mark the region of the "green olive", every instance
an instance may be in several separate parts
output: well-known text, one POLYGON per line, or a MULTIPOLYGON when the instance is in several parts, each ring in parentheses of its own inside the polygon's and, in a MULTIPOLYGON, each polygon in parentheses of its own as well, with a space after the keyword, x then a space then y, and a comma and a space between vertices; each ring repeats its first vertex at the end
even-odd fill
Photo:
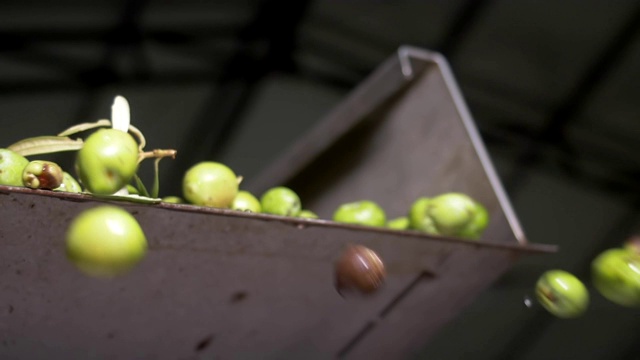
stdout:
POLYGON ((476 205, 474 201, 467 195, 459 193, 446 193, 432 198, 429 205, 429 214, 440 234, 451 236, 457 236, 467 225, 473 221, 476 205))
POLYGON ((85 141, 83 146, 78 152, 76 159, 76 170, 82 184, 89 192, 102 195, 108 195, 116 193, 130 182, 138 169, 138 158, 139 152, 137 143, 130 134, 116 129, 99 129, 90 135, 85 141))
POLYGON ((26 167, 24 168, 22 176, 24 186, 34 189, 43 189, 52 190, 59 187, 62 183, 63 179, 63 170, 56 163, 49 161, 35 160, 28 163, 26 167))
POLYGON ((366 226, 384 227, 386 223, 386 215, 383 209, 375 202, 367 200, 358 201, 347 203, 340 205, 333 215, 333 220, 337 222, 361 225, 366 226))
POLYGON ((139 190, 134 186, 130 184, 128 184, 125 186, 128 193, 128 194, 133 195, 139 195, 139 190))
POLYGON ((317 219, 319 218, 317 214, 312 211, 307 209, 302 209, 298 215, 298 217, 302 218, 317 219))
POLYGON ((182 186, 184 199, 190 203, 195 205, 222 208, 228 208, 231 204, 238 192, 238 180, 236 175, 230 168, 223 164, 215 162, 205 161, 197 164, 188 169, 183 178, 183 182, 182 186))
POLYGON ((409 228, 415 230, 423 232, 428 234, 435 235, 439 234, 438 230, 429 214, 429 207, 431 199, 426 197, 421 197, 414 201, 414 202, 411 206, 409 214, 409 228))
POLYGON ((594 286, 599 293, 610 301, 621 306, 630 307, 640 307, 640 254, 630 249, 618 248, 613 248, 603 252, 594 259, 591 266, 592 272, 592 277, 594 286))
POLYGON ((24 186, 22 178, 23 171, 29 162, 29 160, 16 152, 6 149, 0 149, 0 185, 15 186, 21 187, 24 186))
POLYGON ((57 191, 66 192, 81 193, 82 189, 79 183, 67 172, 63 172, 63 178, 62 182, 59 187, 58 187, 53 190, 57 191))
POLYGON ((169 203, 180 204, 184 203, 183 199, 179 197, 175 196, 167 196, 163 198, 162 197, 162 202, 169 203))
POLYGON ((397 230, 405 230, 409 229, 409 218, 405 216, 401 217, 389 220, 386 225, 389 228, 397 230))
POLYGON ((292 190, 286 187, 279 186, 281 187, 275 187, 268 190, 262 195, 260 203, 261 201, 262 212, 270 214, 295 217, 298 216, 301 210, 301 201, 298 195, 292 190))
POLYGON ((561 270, 551 270, 544 273, 539 279, 536 284, 536 297, 538 301, 548 312, 557 317, 562 318, 575 318, 583 315, 587 309, 589 304, 589 294, 584 284, 571 273, 561 270))
POLYGON ((485 207, 467 195, 460 193, 451 192, 442 194, 432 198, 420 197, 412 205, 409 214, 410 228, 430 234, 435 235, 439 235, 452 236, 469 239, 479 239, 489 223, 489 213, 485 207))
POLYGON ((487 227, 489 223, 489 214, 486 208, 482 205, 476 202, 475 203, 475 209, 473 217, 471 220, 457 235, 464 238, 471 239, 479 239, 484 231, 487 227))
POLYGON ((247 191, 241 189, 231 203, 230 208, 234 210, 247 211, 256 213, 260 213, 262 211, 260 202, 254 195, 247 191))
POLYGON ((67 256, 77 268, 87 275, 98 277, 114 277, 128 272, 143 259, 147 251, 147 240, 139 224, 133 216, 122 208, 110 205, 103 205, 83 211, 74 218, 66 234, 66 248, 67 256))

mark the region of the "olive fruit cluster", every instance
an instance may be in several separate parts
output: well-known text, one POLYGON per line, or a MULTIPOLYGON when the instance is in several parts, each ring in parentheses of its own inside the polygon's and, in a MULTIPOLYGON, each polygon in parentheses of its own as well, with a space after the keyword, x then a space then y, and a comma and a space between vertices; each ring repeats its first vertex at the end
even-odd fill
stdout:
MULTIPOLYGON (((0 151, 0 185, 19 186, 65 192, 73 192, 125 200, 139 195, 156 197, 159 190, 158 163, 161 158, 168 156, 175 157, 176 151, 159 149, 144 151, 145 140, 143 134, 130 124, 128 103, 121 97, 116 97, 112 108, 113 122, 106 120, 75 125, 54 136, 40 136, 19 141, 0 151), (25 156, 55 153, 64 151, 76 151, 74 167, 78 180, 54 162, 37 159, 30 161, 25 156), (136 174, 141 160, 155 158, 156 181, 150 195, 136 174), (98 128, 84 139, 72 139, 67 136, 98 128), (135 180, 138 187, 130 185, 135 180)), ((88 275, 100 277, 113 277, 127 272, 143 259, 147 250, 147 241, 144 233, 135 218, 124 209, 113 205, 105 205, 83 211, 73 219, 68 229, 65 240, 67 256, 76 267, 88 275)))
POLYGON ((307 209, 302 209, 300 197, 291 189, 283 186, 273 187, 264 192, 259 199, 249 191, 239 189, 242 179, 227 165, 212 161, 202 161, 190 167, 184 174, 182 182, 182 194, 187 203, 195 205, 236 210, 257 213, 263 213, 291 217, 318 218, 315 213, 307 209))
POLYGON ((59 191, 76 192, 81 192, 80 186, 74 178, 68 173, 62 170, 60 166, 54 162, 42 160, 29 160, 24 156, 14 151, 7 149, 0 149, 0 185, 59 191))
POLYGON ((337 222, 379 227, 385 227, 397 230, 414 230, 433 235, 440 235, 456 237, 467 239, 479 239, 489 223, 489 213, 483 205, 466 194, 454 192, 440 194, 432 198, 420 197, 412 203, 407 215, 391 219, 387 219, 385 212, 376 202, 369 200, 362 200, 346 203, 339 206, 333 214, 333 220, 337 222))

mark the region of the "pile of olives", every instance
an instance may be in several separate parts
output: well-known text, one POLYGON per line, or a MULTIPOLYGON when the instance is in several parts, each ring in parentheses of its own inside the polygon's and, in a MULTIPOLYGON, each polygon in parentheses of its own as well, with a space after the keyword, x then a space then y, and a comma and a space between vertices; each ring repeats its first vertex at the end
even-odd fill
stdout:
MULTIPOLYGON (((175 157, 177 151, 158 149, 147 152, 143 150, 146 142, 141 132, 129 124, 128 104, 124 98, 117 96, 114 105, 113 122, 106 120, 75 125, 55 136, 42 136, 25 139, 0 150, 0 185, 85 194, 112 198, 139 201, 149 195, 137 176, 139 165, 145 159, 154 158, 157 162, 164 157, 175 157), (54 162, 38 159, 30 160, 26 158, 63 151, 75 151, 74 176, 54 162), (90 131, 87 137, 73 140, 68 136, 90 131), (135 181, 139 187, 131 186, 135 181), (144 196, 137 195, 142 191, 144 196)), ((143 259, 147 249, 146 236, 135 218, 125 210, 115 205, 101 205, 83 211, 74 218, 68 229, 65 241, 67 258, 82 272, 95 277, 113 277, 127 272, 143 259)), ((156 197, 158 189, 154 189, 152 196, 156 197)))
MULTIPOLYGON (((117 97, 113 108, 125 105, 126 115, 114 113, 114 119, 76 125, 57 135, 26 139, 0 150, 0 185, 92 195, 120 200, 163 202, 220 208, 290 217, 317 219, 318 215, 311 210, 303 208, 299 195, 288 187, 279 186, 268 189, 259 197, 241 188, 242 178, 224 164, 212 161, 199 162, 187 170, 183 177, 181 197, 172 195, 159 198, 158 163, 164 157, 175 158, 177 151, 170 149, 143 150, 146 142, 141 132, 129 123, 128 105, 123 98, 117 97), (70 173, 53 162, 29 157, 61 151, 76 151, 74 170, 70 173), (139 164, 146 159, 155 159, 156 180, 152 191, 148 191, 137 175, 139 164), (70 139, 70 135, 91 131, 85 139, 70 139)), ((83 211, 72 220, 65 238, 67 258, 86 275, 109 278, 127 273, 143 260, 147 252, 147 239, 141 226, 129 212, 115 205, 99 205, 83 211)), ((483 205, 465 193, 449 192, 430 197, 419 197, 409 207, 405 216, 388 219, 382 207, 372 200, 359 200, 338 205, 331 218, 335 222, 418 232, 476 240, 480 238, 489 223, 489 213, 483 205)), ((601 295, 615 304, 627 307, 640 307, 640 237, 635 236, 622 247, 605 251, 593 260, 591 268, 594 287, 601 295)), ((536 298, 547 311, 560 318, 574 318, 582 315, 589 305, 589 294, 583 283, 569 272, 557 269, 545 272, 536 283, 536 298)), ((350 247, 336 263, 337 284, 343 287, 353 286, 366 293, 376 290, 384 280, 385 272, 382 262, 372 250, 361 247, 350 247), (368 265, 357 267, 356 262, 368 265)))
MULTIPOLYGON (((26 139, 0 150, 0 185, 19 186, 35 189, 77 193, 120 200, 160 202, 221 208, 290 217, 317 219, 318 215, 310 209, 303 208, 299 195, 288 187, 278 186, 267 190, 259 197, 241 188, 242 177, 224 164, 212 161, 199 162, 190 167, 183 176, 181 196, 170 195, 159 198, 158 163, 161 158, 177 156, 175 149, 145 151, 146 140, 140 131, 130 124, 129 105, 122 96, 114 99, 112 119, 75 125, 55 136, 43 136, 26 139), (75 154, 74 170, 63 169, 56 163, 36 158, 30 161, 27 157, 72 150, 75 154), (146 159, 155 159, 156 182, 152 191, 148 191, 137 175, 140 163, 146 159), (85 138, 72 139, 68 136, 87 133, 85 138)), ((135 218, 117 205, 104 205, 95 207, 78 214, 68 229, 66 241, 68 258, 83 272, 92 276, 111 277, 126 273, 145 257, 147 245, 145 234, 135 218)), ((487 225, 488 215, 483 206, 464 194, 450 193, 430 198, 419 198, 410 208, 405 216, 388 221, 384 210, 372 200, 360 200, 339 205, 331 218, 336 222, 403 230, 415 230, 434 235, 446 235, 472 239, 478 238, 487 225)))

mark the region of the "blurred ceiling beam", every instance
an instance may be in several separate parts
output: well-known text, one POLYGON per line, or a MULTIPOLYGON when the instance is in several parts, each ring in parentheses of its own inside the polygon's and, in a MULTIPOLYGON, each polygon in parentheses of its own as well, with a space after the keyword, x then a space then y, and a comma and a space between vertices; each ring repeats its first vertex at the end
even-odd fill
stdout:
POLYGON ((640 28, 640 4, 630 15, 627 21, 623 24, 618 32, 586 71, 582 77, 577 83, 573 92, 569 94, 551 114, 542 130, 530 137, 523 150, 516 160, 516 165, 513 171, 505 180, 505 188, 510 194, 514 193, 526 179, 530 168, 541 160, 541 154, 540 147, 550 143, 562 144, 567 151, 577 158, 578 154, 573 151, 565 140, 564 135, 568 124, 575 119, 575 115, 580 111, 590 97, 602 82, 616 67, 620 63, 638 35, 640 28))
POLYGON ((189 159, 178 164, 173 176, 168 181, 168 189, 179 190, 183 173, 195 162, 213 159, 223 148, 240 122, 243 111, 254 96, 255 88, 266 75, 277 71, 293 72, 295 68, 293 57, 299 27, 311 2, 310 0, 304 0, 288 3, 275 0, 266 0, 259 3, 253 18, 238 34, 239 47, 222 67, 219 77, 211 79, 216 88, 215 96, 206 104, 200 115, 194 122, 189 135, 181 147, 181 157, 189 159))

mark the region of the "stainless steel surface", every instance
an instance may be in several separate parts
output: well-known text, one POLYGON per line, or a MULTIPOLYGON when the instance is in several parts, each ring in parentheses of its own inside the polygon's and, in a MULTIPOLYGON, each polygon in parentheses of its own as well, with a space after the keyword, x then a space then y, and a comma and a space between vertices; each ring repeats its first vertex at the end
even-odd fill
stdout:
POLYGON ((75 214, 105 201, 83 195, 0 187, 0 261, 4 270, 0 275, 1 340, 0 359, 191 359, 195 358, 274 359, 380 358, 399 358, 427 342, 430 336, 465 307, 521 256, 554 252, 556 247, 526 243, 491 167, 477 134, 442 59, 430 53, 404 48, 377 71, 322 123, 257 182, 254 189, 287 183, 300 192, 304 204, 327 218, 338 203, 362 197, 378 200, 391 214, 403 214, 415 196, 453 190, 466 192, 485 203, 493 216, 483 240, 478 242, 314 220, 288 218, 174 204, 137 204, 118 202, 138 219, 151 242, 148 257, 129 275, 109 281, 88 278, 77 271, 64 257, 64 232, 75 214), (382 259, 389 274, 383 288, 371 297, 341 298, 334 288, 333 263, 348 244, 361 244, 374 250, 382 259))

